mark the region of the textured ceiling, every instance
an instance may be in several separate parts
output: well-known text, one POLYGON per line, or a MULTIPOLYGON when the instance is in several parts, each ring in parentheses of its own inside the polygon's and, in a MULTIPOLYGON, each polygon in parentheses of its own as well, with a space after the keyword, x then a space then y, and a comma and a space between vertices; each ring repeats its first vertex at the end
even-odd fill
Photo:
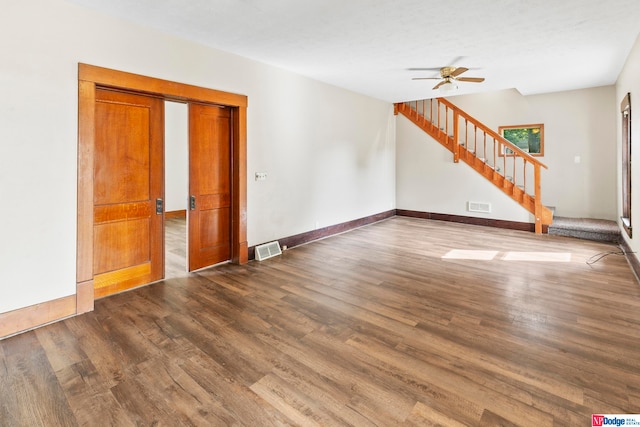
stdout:
POLYGON ((432 88, 437 80, 412 81, 412 77, 437 77, 438 71, 415 71, 410 68, 428 68, 452 65, 470 68, 462 77, 486 77, 485 83, 460 83, 459 94, 513 88, 524 94, 544 93, 614 84, 628 54, 640 31, 640 0, 459 0, 453 1, 407 0, 68 0, 78 4, 189 39, 219 49, 283 68, 319 80, 387 101, 401 101, 439 96, 432 88))

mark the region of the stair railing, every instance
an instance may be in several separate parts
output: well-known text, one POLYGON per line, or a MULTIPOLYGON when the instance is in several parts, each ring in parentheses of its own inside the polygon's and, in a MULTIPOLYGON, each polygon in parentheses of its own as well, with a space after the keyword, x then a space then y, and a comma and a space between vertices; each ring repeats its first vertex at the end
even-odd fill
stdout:
POLYGON ((544 164, 447 100, 442 98, 413 101, 395 104, 396 113, 401 112, 452 152, 454 162, 463 161, 471 166, 528 210, 535 216, 535 233, 542 233, 542 225, 551 223, 550 211, 541 205, 541 168, 548 168, 544 164))

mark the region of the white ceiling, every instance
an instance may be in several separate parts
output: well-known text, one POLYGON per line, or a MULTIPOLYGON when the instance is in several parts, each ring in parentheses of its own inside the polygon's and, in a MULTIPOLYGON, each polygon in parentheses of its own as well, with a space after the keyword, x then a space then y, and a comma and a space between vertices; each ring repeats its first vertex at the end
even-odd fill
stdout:
POLYGON ((380 99, 394 102, 439 96, 432 89, 436 80, 413 81, 411 77, 437 77, 438 71, 416 71, 409 68, 428 68, 452 65, 470 68, 462 77, 486 77, 485 83, 460 83, 459 94, 513 88, 524 94, 544 93, 614 84, 640 31, 640 0, 457 0, 453 1, 415 0, 68 0, 75 3, 227 51, 380 99))

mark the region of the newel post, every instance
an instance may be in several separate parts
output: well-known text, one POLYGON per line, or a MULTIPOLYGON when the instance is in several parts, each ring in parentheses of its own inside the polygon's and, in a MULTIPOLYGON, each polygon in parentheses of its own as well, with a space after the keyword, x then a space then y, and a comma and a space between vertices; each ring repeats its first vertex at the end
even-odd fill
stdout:
POLYGON ((539 164, 534 164, 534 180, 535 202, 534 214, 535 218, 535 234, 542 234, 542 210, 543 208, 541 198, 541 189, 540 174, 541 168, 539 164))

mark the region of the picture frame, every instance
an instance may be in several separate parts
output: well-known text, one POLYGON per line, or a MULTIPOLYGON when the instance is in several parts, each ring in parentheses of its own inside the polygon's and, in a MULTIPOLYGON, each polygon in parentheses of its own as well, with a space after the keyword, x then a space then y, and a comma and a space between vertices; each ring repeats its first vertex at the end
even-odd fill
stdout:
MULTIPOLYGON (((526 124, 522 125, 517 125, 499 126, 499 133, 501 136, 514 144, 524 151, 533 156, 544 156, 544 124, 526 124)), ((513 151, 503 145, 500 151, 500 156, 512 156, 514 155, 513 151)))

